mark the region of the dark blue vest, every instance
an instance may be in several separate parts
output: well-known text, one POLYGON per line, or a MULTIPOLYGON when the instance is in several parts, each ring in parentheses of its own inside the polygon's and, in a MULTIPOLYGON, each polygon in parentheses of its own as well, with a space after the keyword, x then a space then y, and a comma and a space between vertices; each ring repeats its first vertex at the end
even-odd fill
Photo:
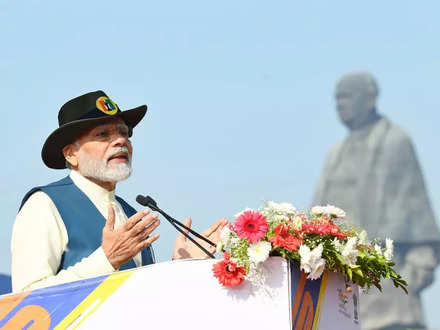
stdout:
MULTIPOLYGON (((58 271, 66 269, 87 257, 101 245, 102 237, 102 230, 105 224, 106 220, 90 200, 73 182, 69 176, 63 179, 44 186, 33 188, 26 194, 21 204, 20 209, 31 195, 35 192, 40 190, 46 193, 54 203, 66 227, 68 238, 68 244, 66 250, 63 254, 58 271)), ((150 246, 142 251, 142 265, 146 265, 154 263, 153 253, 150 246)), ((118 196, 115 197, 122 207, 125 214, 129 217, 136 213, 136 210, 118 196)), ((137 267, 132 259, 118 269, 122 270, 137 267)))

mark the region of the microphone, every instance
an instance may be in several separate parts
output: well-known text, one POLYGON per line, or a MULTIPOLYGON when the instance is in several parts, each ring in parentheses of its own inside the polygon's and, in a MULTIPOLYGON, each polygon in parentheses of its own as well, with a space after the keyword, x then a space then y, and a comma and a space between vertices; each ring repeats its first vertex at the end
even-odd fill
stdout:
POLYGON ((150 207, 151 204, 153 207, 157 207, 157 203, 149 196, 145 196, 139 195, 136 197, 136 201, 140 204, 144 206, 150 207))
POLYGON ((156 201, 149 196, 145 196, 139 195, 136 197, 136 201, 140 204, 149 208, 163 215, 168 222, 172 225, 181 233, 188 239, 198 247, 205 253, 212 258, 215 259, 215 256, 193 239, 190 235, 180 228, 181 227, 185 229, 192 234, 202 240, 215 247, 217 245, 205 237, 196 232, 170 216, 158 207, 156 201))

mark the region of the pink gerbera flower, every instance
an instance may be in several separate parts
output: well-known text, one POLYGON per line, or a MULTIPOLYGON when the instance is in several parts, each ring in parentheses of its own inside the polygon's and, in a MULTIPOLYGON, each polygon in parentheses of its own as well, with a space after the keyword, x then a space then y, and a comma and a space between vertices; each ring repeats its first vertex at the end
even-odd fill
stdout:
POLYGON ((239 238, 247 238, 249 242, 253 243, 259 240, 264 237, 268 229, 266 218, 258 212, 248 210, 241 214, 236 220, 234 224, 235 230, 239 238))

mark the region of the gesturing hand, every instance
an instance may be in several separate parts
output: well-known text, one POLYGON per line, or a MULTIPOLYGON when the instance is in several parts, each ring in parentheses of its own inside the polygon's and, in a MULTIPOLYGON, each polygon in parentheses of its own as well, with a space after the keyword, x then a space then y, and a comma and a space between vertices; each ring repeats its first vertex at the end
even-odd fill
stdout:
MULTIPOLYGON (((180 233, 177 237, 175 242, 172 260, 180 259, 195 258, 204 258, 209 257, 194 244, 190 241, 182 234, 180 233)), ((225 219, 220 219, 212 225, 201 234, 207 238, 211 241, 216 244, 220 239, 220 235, 222 228, 229 222, 225 219)), ((215 252, 216 248, 207 243, 199 238, 195 238, 196 241, 211 253, 215 252)), ((187 217, 184 222, 185 226, 190 227, 192 222, 191 218, 187 217)), ((187 229, 183 231, 188 232, 187 229)))
POLYGON ((154 229, 158 227, 160 223, 157 214, 150 214, 149 210, 144 210, 137 213, 132 216, 122 225, 118 228, 114 230, 115 218, 115 213, 112 205, 110 204, 108 208, 108 218, 102 232, 102 248, 107 258, 113 267, 117 269, 135 256, 136 254, 159 238, 159 234, 155 234, 147 239, 154 229))

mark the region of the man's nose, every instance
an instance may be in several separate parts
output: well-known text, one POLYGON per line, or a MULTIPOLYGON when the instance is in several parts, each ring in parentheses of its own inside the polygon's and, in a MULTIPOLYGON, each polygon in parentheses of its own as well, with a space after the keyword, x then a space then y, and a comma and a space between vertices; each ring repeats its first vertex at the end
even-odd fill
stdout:
POLYGON ((344 98, 337 98, 336 100, 336 104, 338 108, 344 106, 347 102, 348 101, 344 98))
POLYGON ((128 144, 129 140, 129 138, 125 135, 118 133, 116 133, 113 137, 112 141, 112 145, 115 146, 123 146, 128 144))

